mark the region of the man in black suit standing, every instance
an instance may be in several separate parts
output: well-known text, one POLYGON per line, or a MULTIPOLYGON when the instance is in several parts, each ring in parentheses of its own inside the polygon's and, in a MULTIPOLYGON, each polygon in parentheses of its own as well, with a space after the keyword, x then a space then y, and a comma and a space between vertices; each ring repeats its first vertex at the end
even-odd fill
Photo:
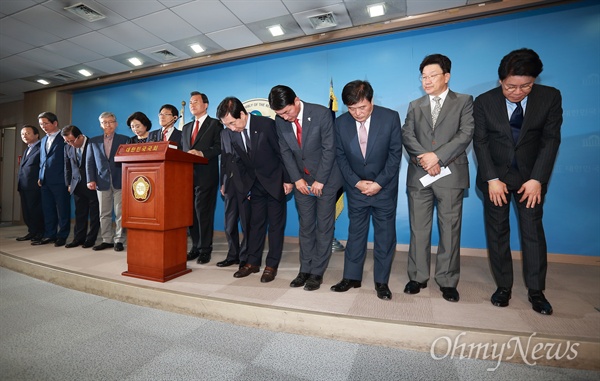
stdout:
POLYGON ((330 288, 336 292, 344 292, 361 286, 364 262, 366 257, 368 233, 371 217, 374 225, 374 278, 377 295, 381 300, 390 300, 392 296, 388 283, 396 245, 396 215, 400 161, 402 156, 402 140, 400 119, 397 111, 373 105, 373 89, 368 81, 355 80, 345 85, 342 92, 342 100, 349 110, 335 120, 336 153, 337 159, 344 181, 344 187, 348 201, 349 227, 348 238, 345 255, 343 280, 330 288))
POLYGON ((336 195, 343 181, 335 158, 335 144, 332 112, 324 106, 301 101, 289 86, 279 85, 272 88, 269 95, 269 104, 277 115, 275 119, 283 162, 291 180, 295 185, 294 197, 299 217, 300 270, 298 276, 290 283, 290 287, 303 287, 307 292, 319 289, 331 256, 331 244, 334 232, 336 195))
POLYGON ((217 116, 229 130, 231 147, 236 152, 235 171, 231 179, 235 184, 237 192, 250 200, 250 220, 248 226, 248 262, 233 275, 238 279, 260 271, 265 241, 265 236, 268 223, 269 247, 265 268, 260 281, 266 283, 275 279, 282 253, 286 218, 286 196, 293 189, 282 162, 275 124, 271 118, 248 114, 241 101, 233 97, 228 97, 221 102, 217 110, 217 116))
POLYGON ((158 114, 159 122, 161 129, 149 132, 148 142, 171 141, 177 144, 178 149, 182 149, 181 144, 182 132, 175 127, 175 124, 179 117, 179 113, 176 107, 170 104, 166 104, 161 106, 158 114))
POLYGON ((65 179, 69 193, 73 195, 75 206, 75 217, 74 236, 73 241, 65 245, 66 248, 72 248, 82 245, 83 248, 89 248, 94 246, 100 227, 99 204, 97 192, 87 188, 86 162, 87 146, 88 139, 80 130, 77 126, 69 125, 62 129, 61 133, 67 145, 65 147, 65 179), (89 232, 88 229, 88 217, 89 219, 89 232))
POLYGON ((508 306, 513 283, 513 271, 510 244, 509 216, 511 197, 515 197, 520 231, 525 284, 528 289, 528 299, 536 312, 546 315, 552 314, 552 307, 543 294, 547 268, 547 247, 542 223, 543 203, 561 139, 562 109, 561 93, 556 88, 535 84, 535 80, 542 71, 543 65, 536 51, 524 48, 511 52, 502 59, 498 70, 500 86, 480 95, 474 102, 475 129, 473 143, 478 163, 477 186, 483 192, 485 225, 491 269, 498 289, 491 297, 492 304, 499 307, 508 306))
POLYGON ((187 256, 188 260, 197 259, 197 263, 204 264, 210 262, 211 258, 214 227, 214 218, 217 194, 219 186, 219 156, 221 152, 220 134, 222 127, 218 120, 210 117, 207 113, 209 101, 206 95, 194 90, 191 94, 189 103, 190 113, 195 116, 193 121, 183 126, 181 141, 183 151, 195 155, 206 158, 209 162, 205 164, 194 164, 193 174, 194 188, 193 224, 190 228, 190 235, 192 239, 192 247, 187 256))
POLYGON ((40 164, 40 147, 39 132, 36 126, 25 124, 21 130, 21 137, 27 148, 24 152, 20 162, 18 177, 18 191, 20 195, 23 219, 28 228, 28 233, 24 236, 18 237, 16 241, 41 241, 44 231, 44 223, 40 187, 38 183, 40 164))

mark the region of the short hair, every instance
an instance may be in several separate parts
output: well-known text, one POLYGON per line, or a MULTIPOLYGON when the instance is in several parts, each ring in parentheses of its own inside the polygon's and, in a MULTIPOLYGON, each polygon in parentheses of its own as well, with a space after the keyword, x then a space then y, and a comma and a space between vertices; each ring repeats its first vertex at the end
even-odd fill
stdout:
POLYGON ((441 54, 433 54, 426 56, 423 60, 420 65, 419 70, 422 74, 424 68, 429 65, 438 64, 441 68, 444 74, 451 72, 451 61, 448 57, 441 54))
POLYGON ((373 96, 373 89, 369 82, 360 80, 356 80, 346 84, 342 91, 342 102, 347 106, 356 104, 366 98, 371 103, 373 96))
POLYGON ((269 104, 271 109, 276 110, 280 110, 286 107, 286 106, 294 104, 296 98, 296 94, 290 87, 283 85, 277 85, 272 88, 269 94, 268 99, 269 104))
POLYGON ((209 101, 207 96, 203 93, 201 93, 197 91, 193 91, 190 93, 190 97, 197 96, 201 96, 203 103, 208 104, 209 104, 209 101))
POLYGON ((137 120, 141 122, 146 128, 146 132, 150 130, 152 126, 152 123, 147 116, 143 113, 139 111, 136 111, 128 117, 127 122, 127 126, 131 127, 130 125, 133 120, 137 120))
POLYGON ((533 49, 523 48, 511 52, 502 58, 498 70, 499 79, 503 80, 510 76, 529 76, 537 78, 543 69, 543 64, 537 53, 533 49))
POLYGON ((68 125, 63 128, 62 127, 61 134, 62 136, 66 136, 73 135, 73 137, 77 138, 78 137, 83 133, 81 131, 77 126, 73 125, 68 125))
POLYGON ((29 124, 24 124, 21 128, 21 129, 28 128, 32 129, 33 134, 39 136, 39 131, 37 127, 33 125, 29 124))
POLYGON ((218 119, 222 119, 229 113, 233 118, 238 119, 241 117, 241 113, 248 114, 245 108, 242 103, 238 98, 232 97, 227 97, 223 99, 217 108, 217 113, 216 115, 218 119))
POLYGON ((113 118, 115 122, 117 119, 115 115, 111 112, 104 112, 100 114, 99 119, 101 121, 106 118, 113 118))
POLYGON ((46 112, 43 112, 38 115, 38 119, 42 119, 43 118, 47 119, 50 123, 58 122, 57 116, 53 113, 48 111, 44 111, 46 112))
POLYGON ((159 110, 159 114, 162 109, 168 109, 171 113, 172 115, 177 117, 179 116, 179 112, 177 108, 173 105, 169 104, 164 104, 166 105, 161 106, 159 110))

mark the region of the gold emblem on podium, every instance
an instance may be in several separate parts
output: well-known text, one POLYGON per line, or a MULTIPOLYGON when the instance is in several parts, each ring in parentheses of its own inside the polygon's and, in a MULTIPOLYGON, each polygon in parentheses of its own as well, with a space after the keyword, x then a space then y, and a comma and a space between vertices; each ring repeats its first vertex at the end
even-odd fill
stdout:
POLYGON ((137 176, 134 180, 132 184, 132 193, 135 200, 139 202, 145 202, 149 199, 151 192, 151 187, 150 180, 144 176, 137 176))

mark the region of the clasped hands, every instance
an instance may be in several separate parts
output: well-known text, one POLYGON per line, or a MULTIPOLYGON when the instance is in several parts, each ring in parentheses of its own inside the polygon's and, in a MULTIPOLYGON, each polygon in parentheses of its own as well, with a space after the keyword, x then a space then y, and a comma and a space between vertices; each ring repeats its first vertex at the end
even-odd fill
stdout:
POLYGON ((373 196, 377 194, 382 188, 377 182, 369 180, 360 180, 356 185, 355 187, 359 189, 361 193, 367 196, 373 196))
POLYGON ((431 176, 435 176, 441 173, 441 168, 439 164, 439 159, 434 152, 428 152, 417 156, 417 161, 420 166, 431 176))
MULTIPOLYGON (((522 184, 517 193, 522 195, 519 201, 521 203, 526 201, 526 208, 532 208, 541 203, 541 191, 542 187, 539 181, 532 179, 522 184)), ((488 181, 488 192, 490 200, 496 206, 502 206, 508 203, 506 196, 509 192, 505 183, 497 179, 488 181)))

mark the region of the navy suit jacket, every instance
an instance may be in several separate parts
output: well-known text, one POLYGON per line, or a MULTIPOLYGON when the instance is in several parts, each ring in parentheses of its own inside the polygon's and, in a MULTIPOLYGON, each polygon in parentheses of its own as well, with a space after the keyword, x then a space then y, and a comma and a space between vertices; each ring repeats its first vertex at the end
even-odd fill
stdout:
POLYGON ((194 149, 202 152, 204 156, 209 162, 206 164, 194 164, 194 186, 198 186, 204 190, 218 187, 219 181, 219 156, 221 152, 221 148, 220 135, 223 128, 222 124, 216 119, 207 116, 202 124, 194 142, 191 142, 191 135, 194 127, 195 121, 190 122, 183 126, 181 140, 181 145, 184 152, 194 149))
POLYGON ((20 191, 39 190, 38 182, 40 171, 40 149, 41 145, 39 141, 33 145, 29 154, 25 156, 26 153, 29 148, 26 149, 21 160, 18 175, 18 186, 17 190, 20 191))
POLYGON ((118 149, 121 144, 126 144, 128 138, 127 136, 115 133, 114 136, 109 157, 106 157, 104 146, 104 135, 100 135, 89 139, 86 157, 86 174, 88 182, 96 182, 97 190, 104 191, 109 190, 112 181, 112 186, 116 189, 121 189, 122 185, 122 172, 120 163, 115 163, 114 158, 118 149))
MULTIPOLYGON (((182 148, 182 132, 174 127, 168 141, 176 143, 178 149, 181 150, 182 148)), ((163 141, 162 134, 162 128, 149 132, 148 138, 147 142, 158 142, 163 141)))
POLYGON ((522 178, 526 181, 534 179, 543 184, 547 184, 551 174, 561 140, 560 130, 562 122, 561 92, 556 88, 535 84, 528 96, 523 123, 517 143, 513 141, 506 103, 501 87, 495 88, 477 97, 474 103, 474 110, 475 128, 473 141, 474 149, 478 162, 477 186, 481 189, 492 179, 497 178, 503 181, 509 170, 515 156, 518 168, 522 178))
POLYGON ((41 181, 42 185, 53 185, 64 184, 64 147, 66 143, 59 132, 53 141, 48 151, 45 149, 48 136, 44 136, 41 140, 40 149, 40 165, 39 178, 41 181))
POLYGON ((378 106, 374 106, 371 116, 367 145, 366 158, 362 155, 359 142, 355 119, 347 112, 338 117, 335 122, 336 142, 337 149, 336 153, 337 161, 344 179, 346 195, 351 206, 351 201, 367 205, 382 205, 397 202, 399 171, 402 154, 402 142, 401 127, 399 115, 396 111, 378 106), (354 186, 361 180, 371 180, 377 182, 382 188, 380 192, 373 196, 364 195, 354 186))
POLYGON ((67 186, 70 186, 70 193, 73 194, 78 184, 81 184, 85 187, 87 183, 86 166, 86 155, 89 144, 89 138, 88 138, 82 148, 83 148, 81 162, 77 162, 76 148, 70 145, 65 145, 65 149, 64 153, 65 157, 65 181, 67 186))

